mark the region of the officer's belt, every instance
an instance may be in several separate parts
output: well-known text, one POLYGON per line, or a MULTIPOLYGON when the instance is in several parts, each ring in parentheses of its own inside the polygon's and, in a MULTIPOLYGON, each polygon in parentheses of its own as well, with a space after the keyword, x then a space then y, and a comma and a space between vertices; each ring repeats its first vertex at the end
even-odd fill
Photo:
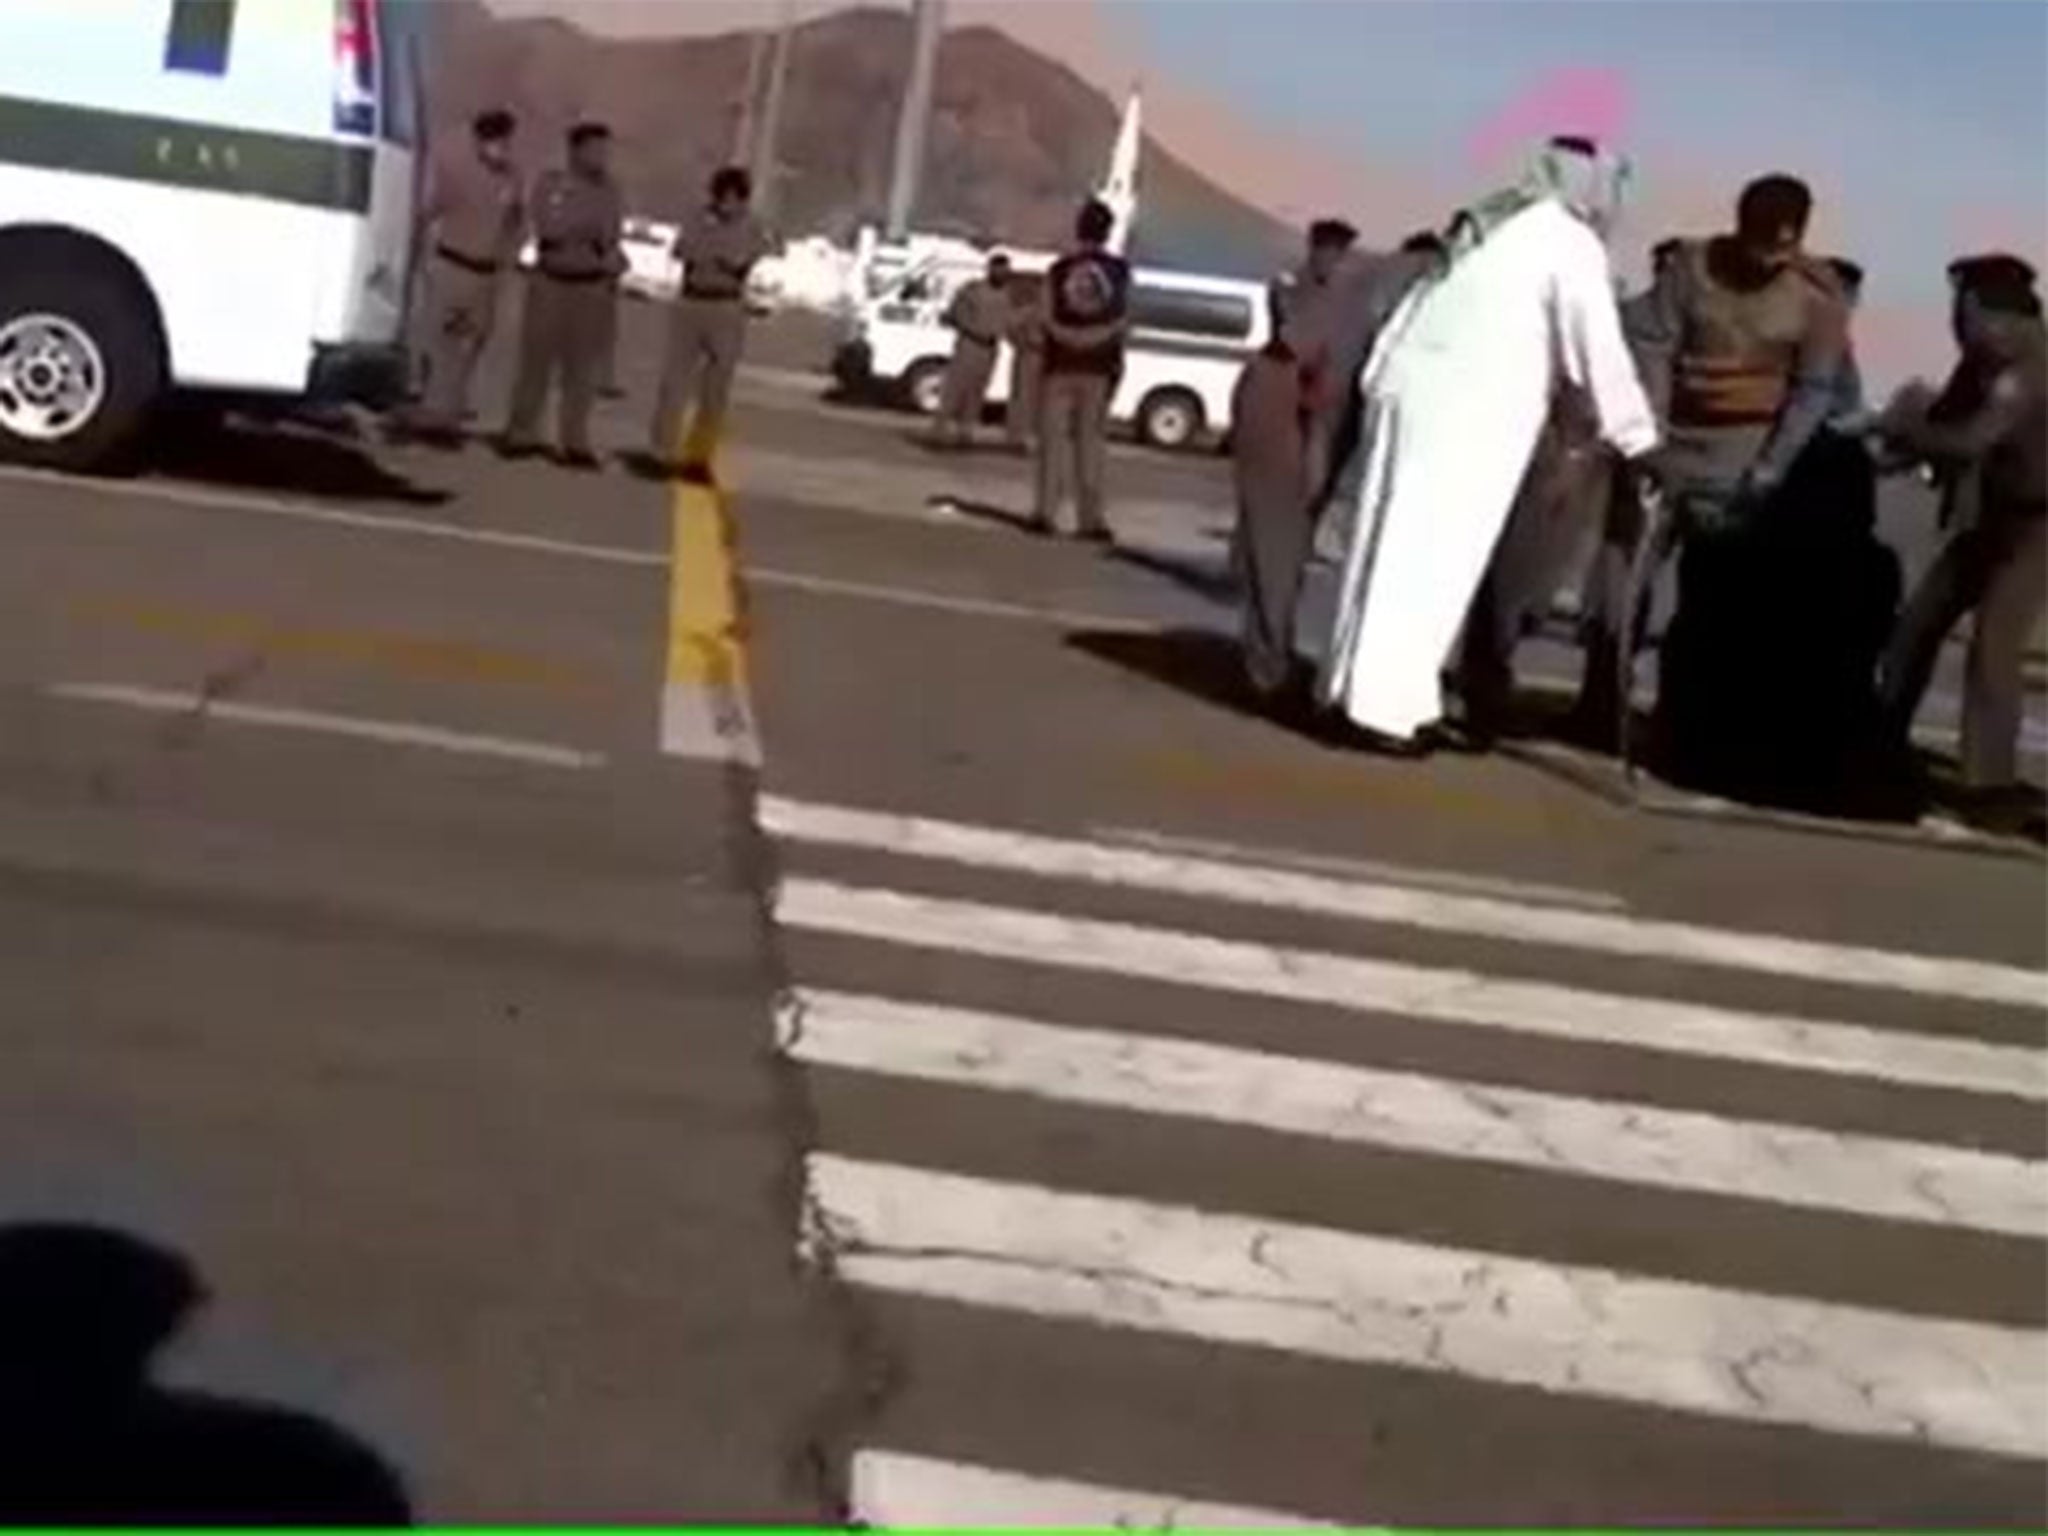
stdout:
POLYGON ((744 290, 694 286, 685 282, 682 291, 682 296, 689 299, 710 302, 733 302, 742 299, 744 290))
POLYGON ((611 273, 605 269, 569 271, 541 266, 538 270, 540 275, 552 281, 567 284, 592 284, 611 280, 611 273))
POLYGON ((470 256, 446 245, 437 245, 434 252, 438 257, 463 270, 482 276, 496 275, 500 265, 495 261, 482 259, 470 256))

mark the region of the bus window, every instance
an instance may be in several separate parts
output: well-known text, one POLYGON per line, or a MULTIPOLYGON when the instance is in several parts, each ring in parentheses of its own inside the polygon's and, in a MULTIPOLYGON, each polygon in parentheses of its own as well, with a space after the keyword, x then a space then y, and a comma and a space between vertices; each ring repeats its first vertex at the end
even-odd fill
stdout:
POLYGON ((1172 332, 1183 335, 1243 342, 1252 334, 1253 309, 1243 295, 1151 287, 1140 284, 1133 287, 1130 311, 1132 325, 1136 329, 1172 332))

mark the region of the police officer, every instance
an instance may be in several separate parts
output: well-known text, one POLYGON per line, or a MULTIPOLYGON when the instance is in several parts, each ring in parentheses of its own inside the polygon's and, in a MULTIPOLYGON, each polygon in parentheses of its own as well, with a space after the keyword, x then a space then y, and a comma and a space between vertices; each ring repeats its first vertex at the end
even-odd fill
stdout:
MULTIPOLYGON (((1680 604, 1702 615, 1722 607, 1707 589, 1727 591, 1746 555, 1743 537, 1777 501, 1785 479, 1833 409, 1847 334, 1847 307, 1833 271, 1802 248, 1812 209, 1812 192, 1798 178, 1776 173, 1752 181, 1740 194, 1733 233, 1666 245, 1649 293, 1625 306, 1623 317, 1651 401, 1669 428, 1654 468, 1673 518, 1663 535, 1652 529, 1651 570, 1675 544, 1687 547, 1680 604), (1700 600, 1685 604, 1686 587, 1700 600)), ((1618 725, 1619 648, 1632 651, 1647 604, 1629 605, 1626 579, 1596 584, 1586 668, 1576 714, 1581 733, 1611 745, 1618 725)), ((1637 557, 1636 496, 1616 495, 1610 501, 1610 569, 1625 572, 1637 557)), ((1672 694, 1673 660, 1685 647, 1666 644, 1662 693, 1672 694)))
POLYGON ((770 251, 770 238, 750 210, 752 182, 744 168, 725 167, 712 176, 707 204, 685 222, 673 250, 683 264, 682 288, 672 310, 662 377, 650 428, 649 450, 656 465, 692 478, 707 476, 743 347, 746 326, 745 287, 754 265, 770 251), (679 435, 693 404, 696 412, 687 443, 679 446, 679 435))
POLYGON ((1010 305, 1004 334, 1011 347, 1011 373, 1005 413, 1005 441, 1011 452, 1027 452, 1035 439, 1040 406, 1044 349, 1041 279, 1022 279, 1013 275, 1006 292, 1010 305))
POLYGON ((1311 314, 1287 286, 1269 288, 1273 338, 1241 373, 1233 398, 1231 439, 1237 507, 1229 558, 1240 583, 1242 656, 1247 680, 1259 695, 1276 702, 1295 674, 1293 640, 1299 593, 1320 517, 1345 480, 1359 441, 1362 421, 1356 381, 1382 328, 1409 289, 1435 267, 1443 255, 1433 236, 1413 238, 1395 253, 1352 252, 1349 226, 1333 220, 1320 222, 1310 244, 1330 252, 1320 273, 1311 266, 1311 314))
POLYGON ((512 156, 516 122, 511 112, 491 109, 473 119, 468 151, 435 165, 421 211, 416 247, 429 250, 423 340, 427 356, 427 383, 422 405, 401 423, 401 432, 436 447, 458 447, 475 368, 493 327, 501 272, 516 259, 524 224, 524 198, 512 156))
POLYGON ((610 133, 602 124, 585 122, 569 131, 567 167, 545 172, 536 183, 531 204, 538 247, 536 267, 527 284, 517 367, 508 421, 499 451, 509 458, 538 454, 538 424, 550 385, 557 386, 560 459, 566 466, 588 470, 599 467, 588 433, 605 326, 605 311, 625 262, 619 245, 623 202, 609 169, 610 133))
POLYGON ((1076 216, 1074 245, 1048 272, 1042 311, 1046 341, 1042 380, 1034 529, 1041 534, 1055 533, 1071 479, 1076 499, 1076 535, 1083 539, 1107 544, 1112 536, 1104 511, 1105 436, 1110 403, 1122 374, 1129 323, 1131 274, 1127 261, 1106 249, 1116 221, 1110 207, 1091 199, 1076 216))
POLYGON ((1976 614, 1965 670, 1961 757, 1963 788, 1978 810, 2000 813, 2017 780, 2016 745, 2022 714, 2024 653, 2048 598, 2048 342, 2030 271, 2013 258, 1969 259, 1953 266, 1955 333, 1963 357, 1940 401, 1931 403, 1924 389, 1904 391, 1882 420, 1881 431, 1892 454, 1937 466, 1951 490, 1945 505, 1948 536, 1906 608, 1884 660, 1880 698, 1900 754, 1946 636, 1965 615, 1976 614))
POLYGON ((984 408, 986 392, 1010 318, 1007 290, 1010 279, 1010 259, 998 252, 988 258, 984 276, 965 284, 952 299, 943 318, 955 335, 932 439, 937 446, 967 447, 984 408))

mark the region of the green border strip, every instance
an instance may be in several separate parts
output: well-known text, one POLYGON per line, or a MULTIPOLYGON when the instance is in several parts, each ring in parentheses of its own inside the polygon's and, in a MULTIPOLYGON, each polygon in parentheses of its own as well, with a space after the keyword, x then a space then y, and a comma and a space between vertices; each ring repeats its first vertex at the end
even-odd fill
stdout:
POLYGON ((373 152, 367 145, 238 129, 206 123, 144 116, 70 104, 0 97, 0 163, 273 200, 316 208, 363 214, 370 206, 373 152))

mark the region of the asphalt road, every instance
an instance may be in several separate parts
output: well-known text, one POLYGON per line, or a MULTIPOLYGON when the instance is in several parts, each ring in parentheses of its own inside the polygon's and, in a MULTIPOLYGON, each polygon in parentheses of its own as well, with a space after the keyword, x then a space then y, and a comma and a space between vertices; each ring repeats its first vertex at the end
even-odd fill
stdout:
MULTIPOLYGON (((2048 900, 2031 854, 1627 805, 1547 761, 1462 757, 1398 764, 1327 748, 1244 711, 1217 634, 1215 466, 1122 452, 1113 467, 1125 549, 1109 558, 1016 535, 1021 465, 931 459, 890 415, 821 408, 787 374, 756 375, 727 455, 762 772, 662 755, 659 700, 675 617, 669 497, 639 481, 269 431, 188 442, 163 475, 116 486, 1 477, 7 728, 0 740, 0 873, 15 1066, 0 1084, 0 1221, 95 1220, 184 1254, 211 1294, 157 1379, 318 1417, 381 1459, 421 1520, 800 1519, 849 1514, 876 1523, 2041 1523, 2048 900)), ((650 362, 636 337, 601 435, 632 444, 650 362)))

